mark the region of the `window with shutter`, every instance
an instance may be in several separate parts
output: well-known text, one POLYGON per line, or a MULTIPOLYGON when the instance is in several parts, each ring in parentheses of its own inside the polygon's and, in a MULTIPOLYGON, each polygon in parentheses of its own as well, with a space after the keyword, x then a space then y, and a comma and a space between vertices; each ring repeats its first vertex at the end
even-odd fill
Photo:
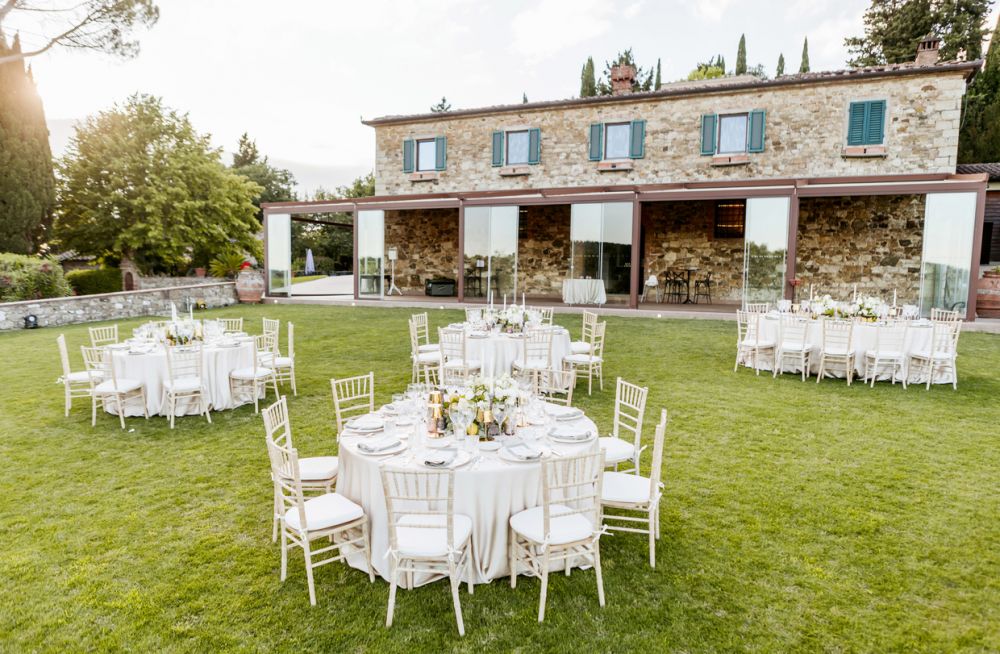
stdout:
POLYGON ((599 123, 595 123, 590 125, 589 134, 589 149, 588 156, 590 161, 601 161, 603 152, 603 124, 599 123))
POLYGON ((749 132, 747 146, 747 151, 753 153, 764 152, 765 132, 765 121, 766 115, 764 110, 754 110, 749 113, 749 132))
POLYGON ((644 146, 645 128, 646 120, 633 120, 631 123, 630 148, 629 157, 633 159, 639 159, 644 157, 644 146))
POLYGON ((530 139, 528 130, 519 130, 506 132, 507 147, 506 152, 506 164, 510 166, 528 163, 529 157, 529 143, 530 139))
POLYGON ((847 144, 851 146, 874 145, 882 145, 884 140, 886 105, 886 100, 876 100, 874 101, 852 102, 849 107, 847 138, 847 144))
POLYGON ((872 101, 868 103, 868 116, 865 137, 866 144, 873 145, 881 145, 884 140, 885 103, 884 99, 879 101, 872 101))
POLYGON ((529 148, 528 163, 532 165, 538 164, 540 161, 540 128, 533 128, 529 130, 529 148))
POLYGON ((701 136, 700 141, 701 155, 706 156, 711 156, 715 154, 716 138, 716 126, 718 118, 716 114, 704 114, 701 120, 701 136))
POLYGON ((498 167, 503 165, 504 157, 504 133, 501 131, 494 131, 492 134, 492 166, 498 167))
POLYGON ((436 139, 421 139, 416 141, 416 171, 419 172, 436 170, 436 139))
POLYGON ((446 166, 446 137, 442 136, 434 138, 435 148, 435 156, 434 160, 435 166, 435 170, 440 171, 445 170, 446 166))
POLYGON ((403 143, 403 173, 412 173, 414 170, 414 143, 413 139, 406 139, 403 143))

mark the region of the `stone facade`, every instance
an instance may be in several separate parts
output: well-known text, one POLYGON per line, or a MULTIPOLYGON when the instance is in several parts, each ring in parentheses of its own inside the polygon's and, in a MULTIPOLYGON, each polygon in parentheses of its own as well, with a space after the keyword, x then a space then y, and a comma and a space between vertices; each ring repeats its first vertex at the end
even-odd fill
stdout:
POLYGON ((204 284, 213 280, 202 277, 180 277, 158 276, 139 276, 137 280, 137 288, 144 290, 157 289, 204 284))
POLYGON ((925 196, 921 195, 826 198, 801 198, 800 205, 796 275, 803 283, 798 295, 807 294, 811 283, 815 294, 829 294, 837 300, 851 299, 855 283, 860 294, 876 294, 888 299, 896 288, 899 304, 918 304, 925 204, 925 196))
POLYGON ((418 210, 394 210, 385 212, 385 271, 389 274, 388 247, 397 247, 396 284, 404 294, 423 295, 425 280, 435 278, 447 278, 457 281, 458 229, 458 209, 422 209, 418 210))
POLYGON ((714 238, 715 202, 711 201, 648 202, 642 205, 642 229, 644 245, 641 280, 656 273, 662 285, 666 271, 686 275, 689 268, 697 268, 691 274, 691 292, 694 293, 694 280, 705 278, 711 272, 713 302, 740 302, 741 298, 744 249, 744 238, 714 238))
POLYGON ((518 252, 518 293, 525 293, 530 296, 560 297, 562 292, 562 281, 570 275, 571 242, 570 237, 570 205, 557 205, 543 206, 533 205, 522 208, 519 225, 518 252))
POLYGON ((613 103, 517 109, 467 116, 444 116, 376 126, 376 191, 377 195, 622 184, 845 176, 955 172, 961 106, 966 84, 963 71, 929 69, 919 74, 868 79, 840 79, 796 85, 740 90, 720 88, 717 92, 623 100, 613 103), (750 154, 746 165, 712 166, 712 157, 700 156, 700 121, 702 114, 743 112, 754 109, 766 110, 765 151, 750 154), (646 120, 645 156, 632 161, 632 170, 599 172, 597 162, 588 160, 588 128, 591 123, 633 120, 646 120), (844 158, 849 102, 884 98, 887 102, 884 157, 844 158), (522 176, 504 176, 491 163, 491 135, 493 131, 537 126, 541 131, 541 161, 522 176), (431 181, 412 182, 402 168, 402 144, 405 139, 447 136, 447 168, 431 181))
POLYGON ((218 282, 164 289, 128 291, 115 293, 16 302, 0 304, 0 331, 23 328, 23 318, 28 315, 36 315, 40 327, 46 327, 145 316, 170 316, 171 301, 180 309, 186 307, 187 300, 202 301, 210 308, 229 306, 237 302, 234 282, 218 282))

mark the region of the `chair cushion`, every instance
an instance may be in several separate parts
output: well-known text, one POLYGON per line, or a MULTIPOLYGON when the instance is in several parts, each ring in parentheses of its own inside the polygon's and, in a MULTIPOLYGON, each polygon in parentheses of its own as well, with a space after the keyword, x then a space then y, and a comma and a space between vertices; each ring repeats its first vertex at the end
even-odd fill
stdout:
POLYGON ((165 380, 162 385, 169 391, 177 393, 183 393, 202 390, 202 381, 199 377, 191 376, 187 376, 174 380, 165 380))
POLYGON ((429 364, 438 363, 440 360, 440 353, 436 352, 420 352, 417 356, 417 361, 420 363, 429 364))
POLYGON ((478 369, 482 366, 480 360, 470 359, 467 361, 460 359, 454 358, 444 362, 444 367, 450 369, 460 369, 465 368, 470 369, 478 369))
MULTIPOLYGON (((353 521, 364 515, 363 508, 338 493, 327 493, 323 495, 309 499, 304 502, 307 529, 311 531, 319 530, 353 521)), ((296 508, 288 508, 285 514, 285 520, 290 528, 301 531, 299 513, 296 508)))
POLYGON ((602 490, 602 500, 606 502, 629 503, 638 504, 650 501, 650 479, 629 473, 609 471, 603 473, 602 490))
POLYGON ((536 370, 547 369, 551 367, 548 360, 540 358, 529 358, 526 362, 516 361, 511 365, 516 369, 521 369, 536 370))
POLYGON ((913 358, 944 360, 950 360, 953 356, 950 352, 940 351, 934 352, 932 356, 929 351, 924 351, 920 352, 915 352, 910 355, 913 358))
POLYGON ((440 351, 440 344, 423 344, 419 345, 418 349, 421 353, 428 352, 435 352, 435 353, 440 351))
POLYGON ((336 476, 339 470, 339 459, 335 456, 321 456, 319 457, 311 457, 299 459, 300 479, 303 481, 321 481, 330 479, 336 476))
POLYGON ((133 391, 142 387, 143 383, 139 380, 124 378, 117 378, 117 387, 114 380, 107 380, 95 387, 95 392, 100 393, 121 393, 133 391))
POLYGON ((273 362, 273 366, 279 368, 290 368, 293 363, 293 359, 290 357, 286 357, 282 356, 280 357, 276 357, 273 362))
POLYGON ((773 348, 776 344, 772 341, 764 339, 747 338, 743 340, 742 344, 744 347, 755 348, 773 348))
POLYGON ((900 360, 904 357, 904 353, 900 351, 888 350, 878 351, 880 350, 868 350, 865 355, 873 359, 877 357, 881 359, 893 359, 900 360))
POLYGON ((808 352, 812 350, 812 345, 796 341, 781 342, 780 349, 784 352, 808 352))
POLYGON ((629 460, 634 456, 635 449, 633 444, 617 437, 608 436, 599 438, 599 445, 605 454, 605 464, 611 464, 618 463, 629 460))
MULTIPOLYGON (((580 514, 560 516, 571 511, 569 507, 559 504, 552 504, 550 508, 550 531, 548 543, 557 545, 568 543, 584 539, 592 535, 595 531, 594 527, 588 519, 580 514)), ((535 507, 520 512, 512 516, 509 521, 512 529, 522 536, 537 543, 545 541, 543 507, 535 507)))
MULTIPOLYGON (((397 525, 397 543, 399 553, 404 556, 429 557, 444 557, 448 554, 446 523, 448 518, 443 515, 404 515, 399 518, 397 525), (440 525, 440 528, 409 527, 405 525, 428 525, 440 525)), ((470 517, 456 513, 453 517, 453 538, 452 549, 460 549, 471 536, 472 522, 470 517)))
POLYGON ((564 357, 564 361, 569 363, 583 365, 601 362, 601 357, 594 355, 583 353, 577 353, 575 354, 571 354, 564 357))
POLYGON ((270 368, 264 367, 258 367, 255 374, 254 368, 250 367, 236 369, 231 372, 231 378, 246 380, 253 380, 255 377, 258 378, 268 377, 274 373, 270 368))
POLYGON ((65 381, 74 383, 79 382, 88 382, 92 379, 97 380, 103 379, 103 372, 98 370, 94 370, 92 371, 79 371, 70 373, 64 377, 65 381))
POLYGON ((590 353, 592 348, 591 344, 585 341, 574 341, 570 343, 570 349, 571 353, 576 354, 586 354, 590 353))
POLYGON ((829 356, 839 356, 843 357, 854 353, 849 351, 842 347, 830 347, 828 348, 824 348, 823 353, 829 356))

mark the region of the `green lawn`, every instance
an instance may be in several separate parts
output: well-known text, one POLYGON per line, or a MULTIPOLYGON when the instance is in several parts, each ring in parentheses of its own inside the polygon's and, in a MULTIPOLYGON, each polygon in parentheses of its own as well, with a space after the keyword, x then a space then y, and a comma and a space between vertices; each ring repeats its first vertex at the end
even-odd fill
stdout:
MULTIPOLYGON (((0 385, 5 395, 0 417, 0 457, 6 471, 0 483, 0 651, 442 651, 897 652, 1000 651, 1000 337, 973 333, 962 335, 959 390, 879 384, 875 389, 829 380, 818 384, 732 371, 734 323, 609 318, 605 392, 577 398, 603 429, 610 427, 615 375, 650 387, 647 437, 660 406, 669 410, 663 526, 656 570, 648 568, 645 537, 617 534, 602 541, 608 607, 598 608, 592 571, 552 578, 546 623, 537 625, 538 581, 524 578, 513 591, 504 578, 462 596, 468 636, 457 638, 446 585, 438 583, 400 594, 393 629, 383 629, 388 585, 337 563, 317 570, 318 607, 309 607, 301 556, 292 556, 286 583, 278 582, 279 550, 270 540, 271 494, 261 422, 250 407, 214 415, 211 427, 198 417, 182 418, 171 432, 165 418, 129 419, 126 433, 106 414, 91 429, 88 408, 81 402, 64 419, 55 335, 65 332, 77 368, 86 325, 0 335, 0 385)), ((404 386, 409 376, 406 310, 294 306, 234 307, 211 315, 246 316, 250 330, 259 331, 261 315, 295 322, 300 395, 289 402, 298 446, 305 456, 335 452, 328 378, 375 371, 380 401, 404 386)), ((458 312, 432 311, 432 327, 455 319, 458 312)), ((579 316, 556 316, 577 335, 579 316)))
POLYGON ((325 279, 328 275, 304 275, 300 276, 296 276, 292 278, 292 284, 296 284, 309 281, 313 281, 319 279, 325 279))

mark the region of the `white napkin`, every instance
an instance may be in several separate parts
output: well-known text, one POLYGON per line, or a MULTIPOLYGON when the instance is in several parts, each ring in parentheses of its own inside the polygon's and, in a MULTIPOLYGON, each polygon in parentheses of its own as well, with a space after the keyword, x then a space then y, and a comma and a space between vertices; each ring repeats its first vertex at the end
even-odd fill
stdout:
POLYGON ((424 463, 430 467, 447 467, 454 461, 457 455, 457 450, 454 448, 446 448, 427 454, 424 463))
POLYGON ((506 446, 507 451, 517 458, 525 461, 539 459, 543 453, 538 448, 531 446, 523 442, 516 442, 506 446))
POLYGON ((375 431, 382 428, 384 425, 384 421, 377 416, 371 415, 365 415, 354 419, 347 424, 347 426, 353 429, 363 431, 375 431))
POLYGON ((550 430, 549 434, 554 437, 566 440, 584 441, 589 440, 591 435, 589 431, 581 427, 576 427, 565 425, 560 425, 550 430))
POLYGON ((397 438, 391 437, 385 437, 372 441, 363 441, 358 444, 358 449, 363 452, 368 453, 376 453, 388 450, 397 446, 401 443, 397 438))
POLYGON ((559 420, 565 420, 578 418, 582 415, 582 411, 579 409, 574 407, 554 404, 549 403, 545 403, 544 408, 547 413, 559 420))

